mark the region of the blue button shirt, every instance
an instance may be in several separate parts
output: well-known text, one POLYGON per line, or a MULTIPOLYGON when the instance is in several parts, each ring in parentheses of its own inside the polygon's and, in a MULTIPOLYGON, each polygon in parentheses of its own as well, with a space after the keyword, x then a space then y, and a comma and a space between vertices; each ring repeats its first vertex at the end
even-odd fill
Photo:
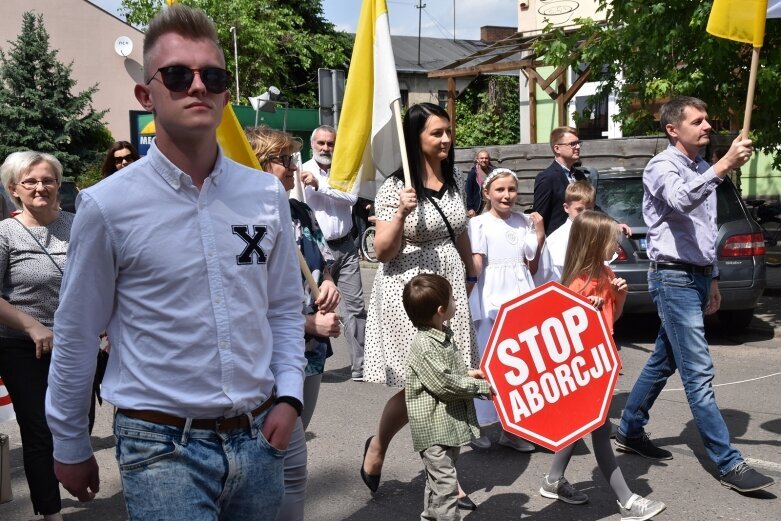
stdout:
POLYGON ((647 237, 647 251, 649 260, 663 262, 682 262, 701 266, 714 265, 713 277, 718 275, 716 252, 717 224, 717 210, 716 189, 722 181, 715 173, 712 167, 699 156, 692 160, 670 144, 667 149, 652 158, 643 172, 643 217, 648 228, 647 237))

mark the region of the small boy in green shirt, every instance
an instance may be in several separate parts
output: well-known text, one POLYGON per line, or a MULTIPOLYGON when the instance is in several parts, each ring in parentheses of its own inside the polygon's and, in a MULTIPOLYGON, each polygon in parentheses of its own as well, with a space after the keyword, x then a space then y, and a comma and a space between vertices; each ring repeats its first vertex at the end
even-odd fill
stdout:
POLYGON ((437 520, 448 521, 461 519, 457 506, 458 486, 455 465, 461 447, 480 435, 479 428, 472 399, 476 397, 490 397, 491 389, 481 370, 467 368, 453 340, 452 331, 443 324, 455 315, 455 304, 450 283, 443 277, 433 274, 419 274, 407 283, 403 292, 403 305, 410 319, 419 330, 409 351, 406 374, 405 397, 414 449, 419 452, 423 461, 427 479, 421 520, 437 520))

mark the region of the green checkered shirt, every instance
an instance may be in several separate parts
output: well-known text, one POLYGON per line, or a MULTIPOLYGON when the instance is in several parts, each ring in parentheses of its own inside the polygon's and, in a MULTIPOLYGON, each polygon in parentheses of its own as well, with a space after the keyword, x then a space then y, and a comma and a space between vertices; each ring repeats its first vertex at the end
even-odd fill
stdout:
POLYGON ((472 398, 482 395, 489 396, 490 387, 487 381, 469 377, 460 353, 453 341, 453 332, 446 328, 443 332, 435 328, 425 327, 419 329, 409 352, 406 375, 405 396, 414 449, 419 452, 435 445, 452 447, 465 445, 480 434, 472 398))

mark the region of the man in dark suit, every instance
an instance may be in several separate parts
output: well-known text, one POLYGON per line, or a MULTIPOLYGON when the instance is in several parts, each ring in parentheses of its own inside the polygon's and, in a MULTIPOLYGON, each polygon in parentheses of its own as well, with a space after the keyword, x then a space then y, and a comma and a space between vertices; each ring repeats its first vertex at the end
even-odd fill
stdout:
POLYGON ((535 178, 533 204, 533 211, 537 212, 543 217, 546 236, 549 235, 566 221, 567 215, 563 210, 564 193, 568 183, 585 179, 583 173, 574 169, 575 163, 579 161, 581 145, 576 129, 569 127, 558 127, 551 132, 550 143, 554 156, 554 162, 547 168, 539 173, 535 178))

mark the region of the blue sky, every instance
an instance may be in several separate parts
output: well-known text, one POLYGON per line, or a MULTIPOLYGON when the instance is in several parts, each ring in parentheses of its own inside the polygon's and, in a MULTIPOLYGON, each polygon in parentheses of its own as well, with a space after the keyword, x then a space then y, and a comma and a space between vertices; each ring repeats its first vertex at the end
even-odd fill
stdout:
MULTIPOLYGON (((503 25, 517 27, 517 1, 511 0, 423 0, 424 7, 421 17, 421 32, 423 36, 446 38, 453 38, 453 8, 455 3, 455 21, 456 37, 466 39, 479 39, 479 27, 485 25, 503 25)), ((418 2, 414 0, 387 0, 392 34, 403 35, 418 35, 418 2)), ((323 0, 324 16, 342 30, 353 32, 359 16, 361 0, 323 0)), ((88 0, 112 13, 116 13, 122 0, 88 0)))

